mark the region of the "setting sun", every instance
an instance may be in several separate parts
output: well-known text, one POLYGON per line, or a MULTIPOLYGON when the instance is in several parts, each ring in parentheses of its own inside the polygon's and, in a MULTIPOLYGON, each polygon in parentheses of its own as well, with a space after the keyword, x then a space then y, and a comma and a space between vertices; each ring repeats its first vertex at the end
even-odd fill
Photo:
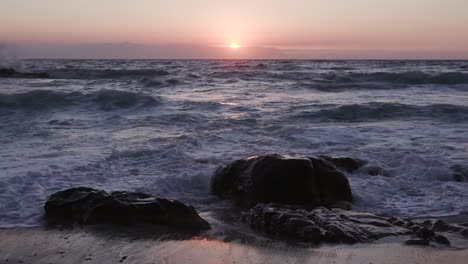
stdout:
POLYGON ((236 43, 235 42, 231 43, 229 47, 233 49, 238 49, 239 47, 240 46, 236 43))

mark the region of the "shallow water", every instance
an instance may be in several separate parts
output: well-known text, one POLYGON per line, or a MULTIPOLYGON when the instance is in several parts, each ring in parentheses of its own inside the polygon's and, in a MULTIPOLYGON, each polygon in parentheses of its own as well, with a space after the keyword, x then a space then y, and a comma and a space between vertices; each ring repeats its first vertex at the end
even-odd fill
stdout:
POLYGON ((42 204, 52 192, 73 186, 83 185, 109 190, 132 190, 154 193, 191 203, 213 223, 222 224, 218 216, 231 205, 209 194, 209 180, 215 168, 235 159, 265 153, 300 155, 333 154, 361 158, 369 161, 368 169, 375 167, 383 168, 381 175, 371 176, 364 171, 348 175, 356 198, 356 209, 379 213, 406 216, 436 216, 468 212, 468 182, 455 182, 449 168, 455 164, 468 165, 468 62, 460 61, 244 61, 178 60, 174 61, 152 60, 31 60, 23 62, 25 71, 46 71, 52 79, 0 79, 0 227, 33 226, 41 224, 42 204))

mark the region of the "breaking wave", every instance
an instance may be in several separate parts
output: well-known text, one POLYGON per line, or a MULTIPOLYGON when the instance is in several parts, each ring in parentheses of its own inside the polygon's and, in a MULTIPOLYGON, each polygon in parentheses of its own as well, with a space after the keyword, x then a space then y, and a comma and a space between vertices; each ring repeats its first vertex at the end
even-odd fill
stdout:
POLYGON ((104 69, 100 70, 92 69, 59 69, 55 70, 47 71, 51 78, 60 79, 83 79, 87 80, 102 79, 125 79, 144 78, 148 78, 160 76, 166 76, 170 74, 169 72, 163 69, 140 69, 136 70, 130 69, 104 69))
POLYGON ((435 118, 453 122, 468 121, 468 106, 463 106, 447 104, 435 104, 422 106, 393 103, 371 102, 372 103, 346 105, 314 111, 304 111, 296 115, 300 118, 314 118, 341 121, 363 121, 389 119, 399 119, 435 118))
POLYGON ((27 92, 10 94, 0 93, 0 109, 35 110, 71 106, 88 105, 93 104, 98 106, 104 110, 110 110, 114 108, 125 108, 139 106, 153 106, 162 103, 162 98, 133 92, 114 90, 101 90, 90 93, 72 92, 61 92, 49 90, 33 90, 27 92))
POLYGON ((407 84, 417 85, 420 84, 440 84, 447 85, 468 84, 468 74, 460 72, 446 72, 434 74, 427 73, 419 71, 413 71, 409 72, 403 72, 399 73, 387 72, 365 73, 353 73, 349 75, 349 81, 366 81, 385 82, 407 84))

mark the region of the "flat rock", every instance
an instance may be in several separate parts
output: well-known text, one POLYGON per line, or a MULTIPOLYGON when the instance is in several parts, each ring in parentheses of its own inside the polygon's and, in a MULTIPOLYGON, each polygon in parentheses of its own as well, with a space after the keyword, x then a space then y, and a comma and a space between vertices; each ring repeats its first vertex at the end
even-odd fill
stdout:
POLYGON ((416 241, 410 241, 406 244, 427 244, 424 241, 437 243, 445 245, 450 245, 450 241, 443 234, 451 234, 463 238, 462 229, 455 225, 450 225, 440 220, 428 220, 424 222, 420 222, 395 218, 390 218, 367 213, 348 211, 340 209, 329 209, 322 207, 314 209, 305 209, 295 206, 287 206, 276 204, 259 204, 245 212, 242 217, 242 221, 246 223, 254 229, 266 234, 279 238, 287 238, 304 242, 321 243, 344 243, 371 242, 378 239, 390 236, 397 236, 410 235, 417 238, 416 241), (445 233, 439 232, 442 225, 445 233))
POLYGON ((58 192, 51 195, 46 202, 44 207, 47 219, 50 223, 107 224, 129 224, 144 223, 200 230, 210 229, 210 225, 198 215, 194 208, 175 200, 170 200, 160 197, 143 193, 123 192, 116 192, 108 193, 104 191, 85 187, 77 187, 58 192))
POLYGON ((251 207, 259 203, 277 203, 291 205, 302 205, 308 207, 324 206, 331 207, 335 204, 341 204, 341 200, 352 204, 353 199, 350 186, 347 177, 331 163, 319 157, 311 157, 295 158, 278 155, 263 155, 245 159, 237 160, 223 167, 217 169, 211 180, 211 189, 213 193, 223 198, 232 199, 242 206, 251 207))

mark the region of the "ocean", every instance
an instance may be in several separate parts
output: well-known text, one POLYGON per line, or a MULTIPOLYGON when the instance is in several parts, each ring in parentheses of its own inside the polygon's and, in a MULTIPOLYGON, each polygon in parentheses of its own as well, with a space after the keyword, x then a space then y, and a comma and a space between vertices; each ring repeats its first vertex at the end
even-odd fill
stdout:
POLYGON ((226 224, 225 216, 232 212, 232 204, 210 194, 209 183, 215 169, 236 159, 267 153, 303 156, 327 154, 352 157, 369 161, 365 167, 354 173, 347 173, 355 199, 354 209, 386 215, 408 217, 443 216, 468 212, 468 179, 454 177, 454 170, 468 170, 468 61, 308 61, 204 60, 25 60, 20 67, 23 72, 48 72, 49 79, 0 78, 0 228, 39 226, 43 224, 43 205, 49 194, 72 186, 89 186, 109 191, 118 190, 137 191, 157 194, 191 204, 216 228, 226 224))

